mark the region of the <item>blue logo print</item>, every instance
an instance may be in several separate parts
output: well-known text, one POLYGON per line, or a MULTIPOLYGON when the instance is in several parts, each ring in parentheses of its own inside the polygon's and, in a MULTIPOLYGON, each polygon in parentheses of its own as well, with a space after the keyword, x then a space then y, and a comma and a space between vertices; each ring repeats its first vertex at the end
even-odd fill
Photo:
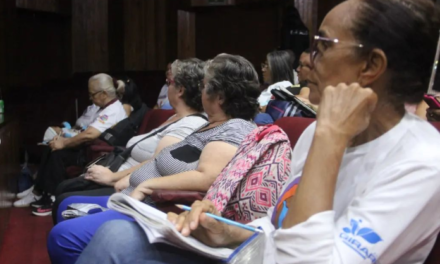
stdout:
POLYGON ((363 245, 363 240, 370 244, 370 245, 379 243, 379 242, 383 241, 381 237, 372 229, 367 227, 360 227, 362 220, 356 221, 358 220, 351 219, 350 223, 351 227, 347 227, 343 228, 343 232, 340 233, 340 237, 344 243, 352 249, 364 259, 369 259, 372 263, 376 263, 377 259, 376 255, 369 250, 368 245, 363 245), (356 239, 361 236, 362 240, 356 239))

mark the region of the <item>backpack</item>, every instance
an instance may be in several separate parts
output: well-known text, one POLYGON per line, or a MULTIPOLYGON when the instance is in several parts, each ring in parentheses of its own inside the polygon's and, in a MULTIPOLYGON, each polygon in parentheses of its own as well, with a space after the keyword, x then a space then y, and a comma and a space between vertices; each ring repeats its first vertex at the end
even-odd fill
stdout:
POLYGON ((237 221, 246 223, 262 217, 266 215, 269 208, 275 205, 286 181, 289 179, 291 166, 291 146, 287 135, 281 128, 275 125, 271 125, 257 128, 253 131, 244 139, 232 160, 228 164, 219 175, 208 191, 204 199, 212 201, 223 217, 237 221))
POLYGON ((113 128, 109 128, 100 135, 99 139, 103 141, 112 146, 125 146, 130 139, 135 136, 142 120, 144 116, 149 109, 144 103, 141 108, 134 112, 128 117, 122 120, 116 124, 113 128))

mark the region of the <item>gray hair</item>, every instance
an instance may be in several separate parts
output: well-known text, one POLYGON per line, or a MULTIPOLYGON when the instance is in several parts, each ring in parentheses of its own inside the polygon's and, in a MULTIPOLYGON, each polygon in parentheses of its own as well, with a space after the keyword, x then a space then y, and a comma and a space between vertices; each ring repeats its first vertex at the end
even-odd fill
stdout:
POLYGON ((185 91, 181 98, 185 101, 186 105, 198 111, 202 111, 203 109, 201 101, 201 93, 199 89, 199 84, 203 81, 204 77, 204 67, 205 63, 199 59, 195 58, 192 58, 184 60, 177 60, 172 63, 171 68, 171 72, 174 79, 175 85, 178 87, 184 87, 185 91))
POLYGON ((219 96, 223 97, 224 101, 222 108, 227 115, 233 118, 241 118, 247 120, 251 119, 258 113, 259 105, 257 100, 260 94, 258 75, 255 69, 251 63, 243 57, 236 55, 231 55, 223 53, 211 60, 207 62, 205 68, 205 78, 208 80, 205 86, 206 92, 210 97, 219 96))
POLYGON ((89 84, 91 82, 98 82, 98 86, 100 87, 100 90, 106 92, 106 93, 109 97, 113 99, 117 97, 116 90, 114 86, 113 79, 110 75, 102 73, 92 76, 89 80, 89 84))

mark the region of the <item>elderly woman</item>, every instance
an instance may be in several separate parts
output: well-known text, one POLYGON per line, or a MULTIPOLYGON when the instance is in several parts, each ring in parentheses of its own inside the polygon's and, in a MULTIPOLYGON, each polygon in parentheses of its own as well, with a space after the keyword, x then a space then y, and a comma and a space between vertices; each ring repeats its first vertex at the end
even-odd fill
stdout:
MULTIPOLYGON (((293 171, 291 179, 277 205, 266 217, 252 222, 252 226, 261 226, 267 236, 264 263, 348 263, 352 264, 371 263, 393 263, 406 264, 423 263, 433 246, 440 228, 438 204, 440 200, 440 162, 440 134, 426 122, 405 112, 404 103, 420 101, 427 86, 436 48, 440 24, 434 3, 429 0, 349 0, 335 7, 324 19, 312 50, 312 70, 309 76, 310 96, 311 103, 320 103, 317 121, 304 132, 293 153, 293 171)), ((166 245, 151 245, 140 227, 135 222, 113 221, 101 227, 76 263, 140 263, 180 263, 205 263, 203 258, 166 245)), ((220 223, 206 216, 205 212, 216 213, 214 208, 208 201, 194 203, 191 213, 168 217, 184 235, 192 235, 207 244, 216 247, 235 247, 252 235, 249 231, 220 223)))
MULTIPOLYGON (((210 122, 180 142, 165 148, 152 160, 134 172, 129 178, 128 186, 122 192, 152 205, 152 202, 148 196, 155 189, 187 190, 194 191, 207 191, 218 175, 232 158, 244 137, 256 127, 251 120, 258 111, 258 102, 259 90, 258 75, 250 62, 239 56, 224 54, 218 56, 207 64, 204 79, 199 85, 202 92, 202 104, 210 122)), ((49 236, 48 245, 49 254, 53 263, 74 263, 96 230, 107 221, 115 219, 130 219, 125 216, 114 211, 110 210, 105 212, 66 221, 60 223, 53 228, 49 236)), ((89 202, 105 205, 109 197, 90 197, 89 202)), ((74 196, 70 201, 75 202, 74 196)))
MULTIPOLYGON (((128 180, 127 176, 144 165, 160 152, 163 149, 173 144, 180 142, 207 122, 206 117, 199 113, 203 110, 199 85, 204 77, 204 67, 205 63, 198 59, 194 58, 180 61, 178 60, 172 64, 171 74, 167 80, 170 85, 168 92, 169 101, 176 113, 158 128, 146 134, 133 137, 127 144, 127 148, 136 144, 125 163, 123 163, 118 172, 114 173, 107 168, 102 166, 94 166, 89 169, 85 177, 68 180, 60 184, 55 194, 59 195, 67 190, 68 192, 57 197, 53 207, 55 212, 60 207, 59 213, 66 208, 67 201, 62 203, 65 198, 72 196, 98 196, 109 195, 115 192, 115 187, 122 189, 116 183, 126 177, 120 184, 124 183, 128 180), (72 187, 78 186, 78 182, 82 182, 81 186, 87 189, 76 189, 72 187)), ((53 213, 54 223, 62 221, 61 214, 53 213)), ((53 208, 45 209, 41 208, 38 213, 42 215, 53 208)))
POLYGON ((67 175, 65 168, 72 165, 83 165, 83 161, 79 147, 84 143, 97 139, 104 131, 113 126, 123 119, 127 117, 123 107, 117 97, 115 88, 113 84, 113 80, 108 74, 99 74, 90 78, 88 84, 89 96, 95 106, 101 107, 97 113, 97 117, 94 122, 90 124, 86 130, 71 138, 57 137, 52 140, 42 156, 42 160, 40 164, 34 189, 23 198, 15 202, 13 206, 20 207, 25 207, 34 202, 35 207, 39 207, 52 203, 50 195, 54 193, 55 189, 59 183, 65 179, 67 175))

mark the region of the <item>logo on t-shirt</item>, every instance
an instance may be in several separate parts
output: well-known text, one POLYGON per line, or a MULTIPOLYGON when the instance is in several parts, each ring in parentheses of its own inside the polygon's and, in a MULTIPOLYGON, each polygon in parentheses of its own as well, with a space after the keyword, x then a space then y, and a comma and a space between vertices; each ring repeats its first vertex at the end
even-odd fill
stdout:
POLYGON ((98 121, 103 124, 106 124, 104 123, 108 120, 108 116, 107 115, 103 115, 98 117, 98 121))
POLYGON ((375 254, 369 250, 372 250, 368 248, 370 245, 379 243, 379 242, 383 241, 381 237, 372 229, 367 227, 360 227, 362 220, 358 220, 351 219, 350 223, 351 227, 344 227, 341 232, 339 237, 342 239, 343 243, 352 249, 364 259, 369 259, 372 263, 376 263, 377 259, 376 254, 375 254))

